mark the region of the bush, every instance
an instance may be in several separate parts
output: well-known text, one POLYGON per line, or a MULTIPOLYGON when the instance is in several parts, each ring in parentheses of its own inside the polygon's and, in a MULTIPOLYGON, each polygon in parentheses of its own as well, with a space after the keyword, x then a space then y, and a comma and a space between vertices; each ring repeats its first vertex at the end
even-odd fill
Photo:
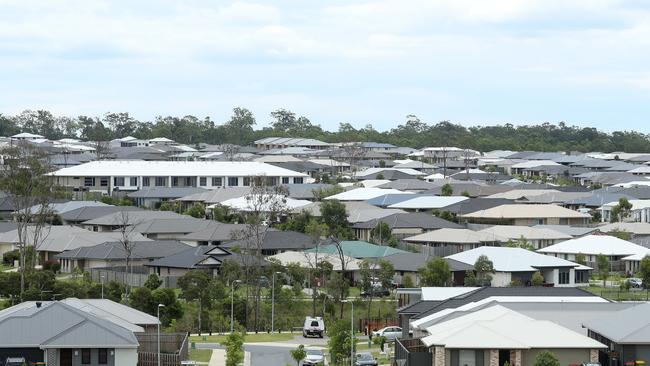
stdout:
POLYGON ((560 366, 559 360, 557 358, 552 352, 548 351, 541 351, 536 357, 535 359, 534 366, 560 366))
POLYGON ((57 273, 59 272, 61 268, 61 264, 58 261, 54 260, 48 260, 43 263, 43 270, 51 271, 52 272, 57 273))
POLYGON ((20 259, 20 255, 18 250, 12 250, 14 251, 7 252, 3 254, 3 263, 8 265, 13 266, 14 262, 15 261, 20 259))

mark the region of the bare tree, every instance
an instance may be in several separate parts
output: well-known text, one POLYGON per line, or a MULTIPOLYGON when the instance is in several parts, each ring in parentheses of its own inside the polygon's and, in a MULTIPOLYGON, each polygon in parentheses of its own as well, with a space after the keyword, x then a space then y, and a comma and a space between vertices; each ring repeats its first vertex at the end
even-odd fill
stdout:
POLYGON ((51 216, 51 203, 54 198, 61 193, 55 184, 53 177, 47 176, 51 169, 43 152, 26 143, 19 143, 4 149, 0 154, 4 156, 2 170, 0 176, 0 189, 4 191, 10 195, 14 210, 14 219, 16 223, 18 238, 17 246, 20 254, 20 280, 21 300, 25 289, 25 275, 33 268, 28 268, 27 264, 36 264, 35 258, 28 258, 28 247, 32 246, 35 254, 47 233, 49 227, 48 220, 51 216))
POLYGON ((124 251, 125 267, 125 296, 129 296, 130 283, 129 285, 130 278, 130 274, 132 271, 132 264, 131 262, 137 242, 132 239, 137 233, 137 227, 141 222, 141 220, 134 216, 132 216, 130 211, 126 210, 121 210, 115 218, 115 226, 117 226, 117 232, 119 232, 119 243, 124 251))
POLYGON ((245 221, 244 229, 233 233, 233 238, 241 242, 242 264, 244 268, 247 296, 246 312, 248 316, 248 291, 252 284, 255 288, 254 299, 254 331, 258 331, 261 288, 259 278, 261 274, 260 267, 262 260, 262 250, 267 231, 287 213, 287 202, 288 192, 286 188, 276 184, 275 177, 258 176, 251 179, 251 192, 245 196, 247 206, 241 211, 245 221))
POLYGON ((342 151, 344 160, 345 158, 350 166, 350 175, 352 180, 354 180, 358 169, 358 165, 359 161, 365 158, 366 152, 360 143, 352 143, 344 146, 342 151))
POLYGON ((221 148, 226 159, 226 160, 230 161, 234 161, 236 157, 240 150, 240 146, 232 144, 224 144, 220 146, 222 147, 221 148))
POLYGON ((102 160, 106 159, 111 155, 110 153, 110 149, 109 142, 107 141, 102 141, 98 140, 96 141, 92 141, 92 145, 91 146, 95 149, 94 153, 95 153, 96 160, 102 160))
POLYGON ((323 238, 326 236, 328 227, 324 224, 320 223, 317 220, 313 219, 308 222, 305 228, 305 232, 311 237, 313 243, 316 247, 316 252, 312 254, 302 250, 309 268, 309 282, 312 287, 312 316, 316 316, 316 303, 318 296, 318 290, 314 283, 313 278, 315 274, 319 274, 321 282, 324 282, 324 278, 322 278, 322 272, 319 259, 322 261, 322 257, 319 258, 319 248, 323 238))

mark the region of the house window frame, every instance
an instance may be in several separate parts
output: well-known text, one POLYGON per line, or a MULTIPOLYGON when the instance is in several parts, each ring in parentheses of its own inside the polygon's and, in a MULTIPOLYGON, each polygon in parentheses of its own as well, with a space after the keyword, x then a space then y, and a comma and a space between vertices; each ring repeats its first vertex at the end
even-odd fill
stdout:
POLYGON ((108 187, 110 179, 108 178, 110 177, 100 177, 100 186, 103 187, 108 187))
POLYGON ((213 187, 219 187, 223 186, 223 181, 222 177, 212 177, 211 182, 213 187))
POLYGON ((124 177, 114 177, 113 180, 114 186, 119 187, 121 187, 125 186, 125 181, 124 177))
POLYGON ((81 349, 81 363, 82 365, 86 365, 91 364, 92 360, 92 354, 91 349, 85 348, 83 349, 81 349))
POLYGON ((207 177, 199 177, 199 186, 203 187, 207 186, 207 177))
POLYGON ((229 177, 227 178, 228 186, 232 186, 234 187, 239 186, 239 177, 229 177), (235 182, 235 184, 231 184, 234 182, 235 182))
POLYGON ((109 355, 108 349, 102 348, 100 349, 98 349, 98 364, 108 364, 108 353, 109 355))

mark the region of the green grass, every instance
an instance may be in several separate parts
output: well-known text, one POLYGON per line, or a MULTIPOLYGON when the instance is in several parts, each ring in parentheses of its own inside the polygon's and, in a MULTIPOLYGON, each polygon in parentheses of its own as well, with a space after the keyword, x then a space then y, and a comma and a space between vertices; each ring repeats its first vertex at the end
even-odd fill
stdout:
POLYGON ((189 360, 200 362, 209 362, 212 354, 212 350, 204 349, 190 349, 189 352, 189 360))
MULTIPOLYGON (((284 333, 276 333, 272 334, 264 333, 260 333, 256 334, 247 334, 245 338, 245 342, 274 342, 285 341, 293 339, 296 334, 284 333)), ((190 339, 191 342, 204 343, 221 343, 225 341, 226 336, 222 335, 215 335, 209 336, 191 336, 190 339)))
POLYGON ((632 290, 628 291, 617 288, 607 288, 592 286, 584 288, 588 291, 592 293, 607 299, 617 301, 647 301, 650 297, 650 293, 646 290, 632 290))
POLYGON ((5 264, 0 263, 0 272, 4 272, 4 271, 12 269, 13 267, 5 265, 5 264))

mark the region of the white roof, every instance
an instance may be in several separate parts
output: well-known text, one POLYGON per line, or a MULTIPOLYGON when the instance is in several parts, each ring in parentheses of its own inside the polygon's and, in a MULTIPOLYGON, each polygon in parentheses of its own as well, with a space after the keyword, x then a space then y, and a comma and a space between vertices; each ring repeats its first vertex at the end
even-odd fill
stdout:
POLYGON ((41 135, 24 132, 22 133, 21 133, 11 136, 13 138, 43 138, 45 137, 41 135))
POLYGON ((415 197, 408 200, 404 201, 388 206, 389 208, 410 209, 436 209, 452 205, 456 203, 461 202, 468 199, 468 197, 462 196, 423 196, 419 197, 415 197))
POLYGON ((544 239, 557 240, 568 240, 574 238, 570 235, 550 229, 534 227, 509 225, 496 225, 479 231, 484 233, 496 235, 500 237, 504 237, 509 239, 516 240, 523 238, 531 240, 540 240, 544 239))
POLYGON ((483 246, 451 255, 446 257, 472 266, 481 255, 485 255, 493 262, 494 268, 497 272, 526 272, 535 271, 540 268, 571 267, 573 268, 581 266, 579 264, 555 257, 537 253, 532 251, 520 248, 483 246))
POLYGON ((451 314, 458 312, 472 311, 474 309, 479 309, 483 306, 492 302, 503 303, 587 303, 605 303, 609 301, 601 297, 595 296, 508 296, 491 296, 475 302, 471 302, 456 308, 447 308, 411 322, 411 327, 418 328, 427 327, 437 320, 451 314))
POLYGON ((168 138, 162 137, 158 137, 156 138, 150 139, 149 142, 174 142, 174 141, 168 138))
POLYGON ((620 222, 616 223, 612 223, 597 227, 600 232, 624 231, 638 235, 650 235, 650 223, 634 222, 620 222))
POLYGON ((582 213, 552 204, 506 204, 462 215, 459 217, 472 218, 501 219, 534 218, 591 218, 589 214, 582 213))
POLYGON ((66 167, 50 174, 57 176, 174 176, 220 176, 229 177, 252 176, 299 177, 306 177, 306 174, 301 173, 268 164, 256 162, 197 161, 152 161, 130 160, 103 160, 94 161, 72 167, 66 167))
POLYGON ((573 331, 552 322, 544 320, 536 320, 499 305, 496 305, 430 326, 427 331, 430 335, 422 338, 422 342, 428 347, 439 345, 449 349, 556 349, 560 348, 571 349, 591 349, 606 348, 606 346, 587 336, 573 331))
POLYGON ((628 173, 637 174, 649 174, 650 172, 650 166, 640 166, 638 167, 627 171, 628 173))
POLYGON ((541 166, 558 165, 562 165, 558 163, 550 160, 531 160, 512 165, 512 168, 516 169, 520 169, 533 168, 541 166))
POLYGON ((429 175, 423 178, 426 180, 437 180, 444 179, 445 177, 443 174, 439 173, 436 173, 429 175))
MULTIPOLYGON (((278 260, 283 265, 287 265, 294 262, 304 268, 313 268, 318 260, 318 262, 326 261, 332 264, 334 270, 341 271, 341 263, 338 255, 321 253, 305 252, 288 251, 285 252, 268 257, 268 258, 278 260)), ((344 255, 344 259, 346 266, 346 270, 350 270, 352 271, 359 270, 359 266, 361 261, 344 255)))
POLYGON ((524 197, 531 197, 538 196, 551 193, 560 193, 560 191, 553 189, 515 189, 504 192, 501 192, 487 196, 486 198, 495 198, 514 199, 518 199, 524 197))
POLYGON ((356 173, 356 177, 361 178, 370 175, 383 172, 384 171, 398 171, 409 175, 418 176, 426 175, 426 174, 414 169, 408 168, 370 168, 356 173))
POLYGON ((461 229, 443 228, 441 229, 431 231, 405 238, 404 240, 410 242, 435 243, 451 243, 468 244, 486 242, 508 241, 506 238, 498 237, 492 234, 488 234, 474 231, 467 229, 461 229))
POLYGON ((68 298, 60 301, 85 312, 90 313, 98 317, 109 320, 119 325, 136 332, 141 332, 145 331, 139 326, 146 325, 157 325, 159 320, 155 317, 125 305, 117 303, 108 299, 88 299, 68 298))
MULTIPOLYGON (((312 203, 311 201, 294 199, 286 197, 279 197, 275 198, 271 197, 266 197, 262 199, 256 199, 252 202, 262 202, 266 201, 273 205, 280 200, 284 200, 285 208, 290 210, 297 209, 312 203)), ((249 211, 257 209, 251 205, 251 201, 247 200, 248 194, 247 196, 234 198, 226 200, 221 202, 220 205, 229 207, 236 210, 241 211, 249 211)), ((213 208, 217 204, 209 206, 207 208, 213 208)), ((259 207, 263 210, 265 210, 268 208, 263 207, 259 207)), ((268 207, 271 209, 277 209, 272 207, 268 207)))
POLYGON ((609 256, 626 256, 636 254, 644 254, 648 253, 649 249, 633 243, 613 236, 603 235, 589 235, 577 238, 561 242, 538 250, 538 252, 543 253, 575 254, 580 253, 588 255, 597 255, 601 254, 609 256))
POLYGON ((351 165, 348 163, 339 161, 332 159, 309 159, 308 161, 316 164, 328 166, 339 167, 348 167, 351 165))
POLYGON ((384 195, 389 194, 410 194, 407 192, 403 192, 399 190, 393 189, 369 188, 358 188, 347 191, 339 193, 325 198, 326 199, 334 199, 342 201, 363 201, 367 200, 384 195))
MULTIPOLYGON (((361 185, 366 188, 370 188, 377 187, 384 184, 392 182, 390 180, 382 179, 367 179, 369 180, 364 180, 358 183, 361 185)), ((339 185, 341 184, 340 182, 339 185)))
MULTIPOLYGON (((650 200, 631 199, 633 200, 629 200, 629 202, 632 206, 632 210, 640 210, 648 208, 650 208, 650 200)), ((618 205, 618 201, 614 201, 616 202, 610 202, 605 204, 600 208, 611 208, 617 205, 618 205)))
POLYGON ((421 287, 422 298, 421 299, 425 301, 441 301, 458 296, 471 292, 480 288, 481 287, 421 287))

